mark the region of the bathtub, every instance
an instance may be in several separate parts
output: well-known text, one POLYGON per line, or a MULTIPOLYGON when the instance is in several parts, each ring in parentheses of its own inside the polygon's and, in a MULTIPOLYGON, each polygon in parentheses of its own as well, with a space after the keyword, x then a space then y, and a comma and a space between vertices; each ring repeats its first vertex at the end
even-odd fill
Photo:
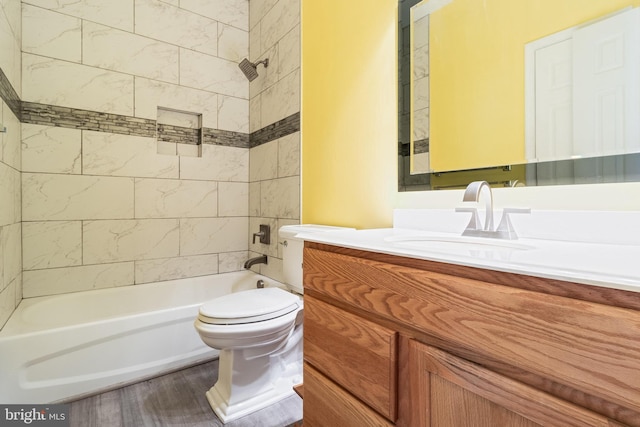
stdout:
POLYGON ((203 344, 193 325, 200 305, 208 300, 228 293, 255 288, 258 279, 264 280, 266 286, 285 287, 281 283, 249 271, 230 273, 131 286, 25 299, 21 302, 0 333, 0 404, 16 403, 27 404, 63 402, 114 388, 216 358, 219 353, 203 344))

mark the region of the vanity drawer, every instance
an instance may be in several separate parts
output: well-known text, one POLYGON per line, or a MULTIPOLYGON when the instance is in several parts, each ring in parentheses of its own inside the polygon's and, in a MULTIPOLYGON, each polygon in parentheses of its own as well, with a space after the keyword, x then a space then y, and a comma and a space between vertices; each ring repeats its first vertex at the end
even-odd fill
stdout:
POLYGON ((390 427, 394 425, 385 418, 351 395, 308 364, 304 364, 304 375, 305 393, 303 411, 304 427, 347 426, 390 427))
MULTIPOLYGON (((398 334, 394 331, 332 306, 310 296, 305 296, 304 321, 304 360, 388 419, 394 421, 396 417, 397 365, 397 344, 398 334)), ((307 380, 305 376, 305 391, 307 388, 307 380)))
MULTIPOLYGON (((640 412, 640 312, 586 301, 490 283, 488 270, 478 270, 478 275, 486 280, 477 280, 431 271, 417 260, 418 268, 392 263, 394 257, 345 249, 318 249, 306 246, 304 261, 304 283, 309 295, 319 295, 386 319, 391 323, 398 324, 401 331, 468 359, 508 371, 511 366, 519 372, 532 374, 540 386, 556 384, 586 393, 580 397, 568 391, 563 397, 586 406, 590 404, 590 396, 604 399, 595 409, 607 413, 607 401, 636 413, 640 412)), ((565 393, 562 387, 549 386, 549 390, 565 393)), ((592 288, 584 285, 585 293, 592 288)), ((503 273, 493 272, 497 277, 503 273)))

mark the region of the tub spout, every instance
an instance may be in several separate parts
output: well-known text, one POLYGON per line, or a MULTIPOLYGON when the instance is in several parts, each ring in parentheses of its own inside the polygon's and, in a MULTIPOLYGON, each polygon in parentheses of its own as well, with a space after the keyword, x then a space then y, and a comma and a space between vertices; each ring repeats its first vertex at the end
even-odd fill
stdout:
POLYGON ((248 259, 245 263, 244 266, 245 269, 250 269, 253 265, 258 264, 266 264, 268 263, 266 255, 261 255, 263 256, 260 256, 248 259))

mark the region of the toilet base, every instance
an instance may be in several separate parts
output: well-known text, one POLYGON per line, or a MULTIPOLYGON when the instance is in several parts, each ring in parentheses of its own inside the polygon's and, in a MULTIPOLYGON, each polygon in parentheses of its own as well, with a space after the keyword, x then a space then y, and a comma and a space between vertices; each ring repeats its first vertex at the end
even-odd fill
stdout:
POLYGON ((214 385, 211 389, 206 392, 206 397, 211 407, 219 419, 225 424, 229 422, 250 414, 254 412, 267 407, 294 394, 292 386, 287 387, 288 389, 282 390, 274 389, 251 398, 244 401, 233 404, 229 404, 218 391, 214 385))
POLYGON ((224 424, 271 405, 294 394, 293 386, 302 383, 302 341, 303 327, 299 325, 281 339, 266 346, 232 350, 226 349, 220 350, 219 358, 218 379, 212 388, 206 392, 207 399, 214 412, 224 424))

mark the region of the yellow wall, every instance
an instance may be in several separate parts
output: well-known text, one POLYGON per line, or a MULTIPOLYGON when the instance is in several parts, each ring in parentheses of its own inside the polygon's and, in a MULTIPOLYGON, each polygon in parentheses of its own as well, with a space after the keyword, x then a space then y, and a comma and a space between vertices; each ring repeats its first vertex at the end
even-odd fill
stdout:
POLYGON ((453 170, 524 162, 524 45, 529 42, 615 11, 629 5, 640 6, 640 0, 547 0, 525 1, 501 0, 455 0, 430 16, 430 43, 431 113, 430 136, 431 166, 433 170, 453 170), (487 150, 489 144, 493 149, 487 150))
MULTIPOLYGON (((302 0, 302 221, 365 228, 391 226, 393 208, 437 208, 454 210, 461 203, 463 190, 408 192, 397 192, 397 149, 396 4, 396 0, 302 0)), ((494 189, 495 207, 518 206, 540 209, 640 211, 640 183, 627 183, 494 189)), ((582 0, 580 10, 586 3, 613 4, 614 0, 582 0)), ((513 2, 520 4, 535 2, 513 2)))
POLYGON ((397 0, 301 0, 302 64, 302 96, 301 119, 302 157, 302 222, 366 228, 390 226, 392 217, 392 201, 397 188, 397 0))

